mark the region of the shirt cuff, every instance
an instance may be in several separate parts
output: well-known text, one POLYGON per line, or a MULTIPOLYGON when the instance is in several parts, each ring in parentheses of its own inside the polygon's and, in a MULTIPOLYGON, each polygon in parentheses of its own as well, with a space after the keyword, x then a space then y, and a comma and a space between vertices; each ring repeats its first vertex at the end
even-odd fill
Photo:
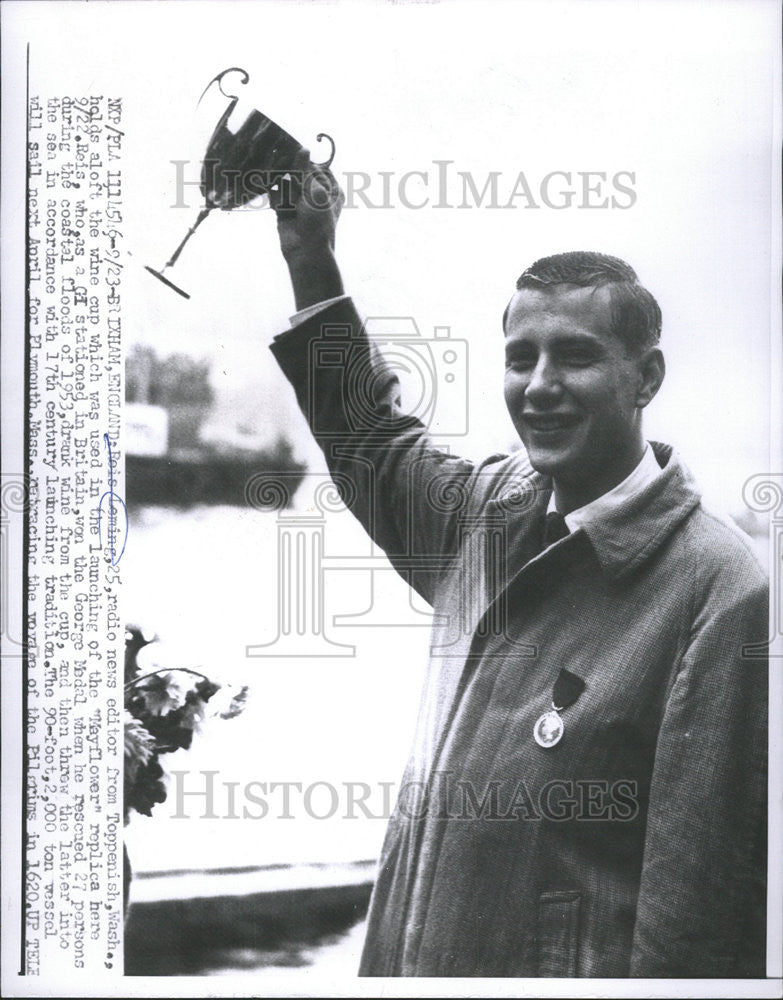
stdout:
POLYGON ((350 297, 346 293, 309 306, 290 317, 291 328, 316 315, 330 306, 335 303, 346 300, 350 297))

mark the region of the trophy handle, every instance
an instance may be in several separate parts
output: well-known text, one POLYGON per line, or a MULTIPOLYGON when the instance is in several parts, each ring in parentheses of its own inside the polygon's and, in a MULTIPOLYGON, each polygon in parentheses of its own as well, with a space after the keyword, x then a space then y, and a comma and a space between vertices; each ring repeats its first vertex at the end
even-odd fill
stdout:
POLYGON ((233 109, 238 99, 238 95, 227 94, 223 89, 222 80, 228 73, 237 72, 241 74, 242 78, 240 82, 244 85, 249 82, 249 75, 247 71, 238 67, 231 67, 216 75, 207 85, 198 100, 197 107, 211 86, 216 82, 222 94, 232 102, 229 108, 233 109))
POLYGON ((320 142, 325 139, 331 144, 331 151, 327 160, 323 163, 313 164, 317 167, 324 169, 328 169, 333 161, 336 150, 336 146, 331 136, 326 133, 320 132, 316 138, 317 142, 320 142))
MULTIPOLYGON (((215 76, 207 85, 198 100, 197 107, 211 86, 216 83, 220 91, 230 102, 220 119, 214 131, 210 142, 210 146, 218 134, 226 124, 238 101, 238 96, 226 92, 223 88, 223 78, 230 73, 236 72, 241 74, 240 84, 245 85, 249 82, 249 73, 241 67, 230 67, 215 76)), ((328 140, 331 148, 328 158, 321 163, 315 163, 314 166, 323 169, 328 169, 332 164, 336 151, 336 145, 331 136, 322 132, 317 134, 316 141, 328 140)))

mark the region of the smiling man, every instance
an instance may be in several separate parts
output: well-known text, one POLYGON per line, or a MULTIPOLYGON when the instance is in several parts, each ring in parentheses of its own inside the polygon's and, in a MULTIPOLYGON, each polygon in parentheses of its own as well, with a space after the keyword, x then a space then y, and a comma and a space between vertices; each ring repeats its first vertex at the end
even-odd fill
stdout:
POLYGON ((513 421, 535 470, 553 478, 558 509, 571 510, 594 500, 626 478, 639 463, 646 449, 642 431, 642 411, 658 391, 664 376, 663 356, 657 345, 661 322, 660 311, 652 296, 640 286, 632 269, 618 259, 595 253, 569 253, 537 262, 520 277, 516 293, 505 314, 506 360, 505 399, 513 421))
POLYGON ((371 904, 361 974, 382 976, 743 977, 765 975, 767 596, 766 579, 741 535, 705 509, 693 478, 670 446, 644 440, 642 415, 664 379, 659 306, 626 263, 599 253, 567 253, 538 261, 522 274, 504 316, 506 401, 525 450, 476 464, 438 450, 419 421, 401 414, 397 380, 369 338, 343 287, 333 248, 342 198, 331 173, 313 167, 303 153, 296 167, 307 175, 311 198, 277 194, 278 228, 299 312, 272 348, 306 415, 347 504, 405 578, 436 610, 430 656, 414 743, 385 842, 371 904))

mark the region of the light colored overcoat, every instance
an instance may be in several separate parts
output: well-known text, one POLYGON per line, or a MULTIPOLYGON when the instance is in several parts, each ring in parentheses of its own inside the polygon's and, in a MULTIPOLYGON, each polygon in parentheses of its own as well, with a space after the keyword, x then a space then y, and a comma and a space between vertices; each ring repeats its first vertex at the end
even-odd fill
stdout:
POLYGON ((406 579, 431 603, 437 615, 415 739, 385 843, 371 905, 361 974, 440 976, 720 977, 764 975, 766 855, 767 582, 743 537, 705 509, 691 475, 667 445, 653 444, 661 476, 605 518, 540 551, 541 526, 552 483, 532 470, 522 452, 475 465, 435 449, 421 424, 400 414, 397 380, 366 337, 352 303, 344 300, 280 336, 272 347, 322 448, 343 497, 406 579), (533 739, 535 721, 552 706, 554 684, 563 669, 585 681, 584 692, 561 712, 564 736, 547 749, 533 739))

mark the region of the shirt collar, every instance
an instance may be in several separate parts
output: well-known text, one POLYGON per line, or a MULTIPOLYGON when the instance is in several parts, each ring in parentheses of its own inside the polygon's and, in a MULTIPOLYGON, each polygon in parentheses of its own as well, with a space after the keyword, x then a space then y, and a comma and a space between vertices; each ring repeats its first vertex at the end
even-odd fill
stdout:
MULTIPOLYGON (((618 580, 635 570, 652 555, 700 503, 700 493, 692 475, 670 446, 652 441, 649 445, 659 471, 642 486, 637 485, 625 498, 607 505, 600 517, 587 519, 573 535, 588 540, 602 569, 609 577, 618 580)), ((533 471, 525 455, 514 457, 505 486, 490 501, 488 508, 490 512, 522 519, 523 533, 516 541, 522 545, 526 536, 538 540, 541 521, 552 493, 552 479, 533 471)), ((546 552, 569 548, 568 539, 564 539, 546 552)), ((545 552, 531 561, 530 565, 547 556, 545 552)))
MULTIPOLYGON (((662 471, 648 442, 638 464, 628 476, 611 490, 587 504, 566 514, 564 518, 570 532, 576 531, 590 522, 603 519, 621 504, 649 485, 662 471)), ((547 513, 557 510, 553 491, 548 504, 547 513)))

